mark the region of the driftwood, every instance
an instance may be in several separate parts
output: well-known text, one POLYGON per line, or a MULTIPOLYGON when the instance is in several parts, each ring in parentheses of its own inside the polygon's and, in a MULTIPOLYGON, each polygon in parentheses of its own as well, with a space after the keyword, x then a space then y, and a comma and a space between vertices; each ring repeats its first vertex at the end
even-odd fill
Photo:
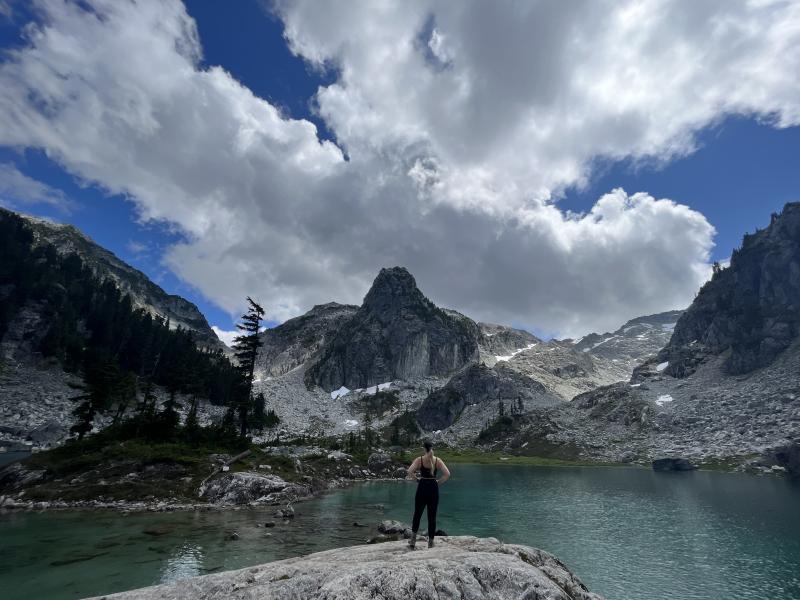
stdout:
POLYGON ((225 466, 229 466, 238 461, 250 455, 252 451, 248 449, 237 455, 225 464, 225 466))
POLYGON ((238 461, 250 455, 252 451, 248 449, 242 452, 229 460, 230 461, 225 462, 223 466, 214 469, 200 484, 198 491, 198 495, 202 497, 202 491, 206 482, 212 477, 217 474, 225 470, 225 467, 228 467, 238 461))

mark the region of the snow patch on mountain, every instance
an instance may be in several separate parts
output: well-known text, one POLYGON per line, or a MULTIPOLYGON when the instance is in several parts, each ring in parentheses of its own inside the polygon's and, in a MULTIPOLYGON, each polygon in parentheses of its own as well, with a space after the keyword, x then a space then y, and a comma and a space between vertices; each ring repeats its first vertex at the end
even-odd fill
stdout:
POLYGON ((531 343, 522 348, 518 349, 514 351, 509 355, 502 356, 496 355, 494 359, 498 362, 507 362, 515 356, 525 351, 533 348, 539 344, 537 343, 531 343))

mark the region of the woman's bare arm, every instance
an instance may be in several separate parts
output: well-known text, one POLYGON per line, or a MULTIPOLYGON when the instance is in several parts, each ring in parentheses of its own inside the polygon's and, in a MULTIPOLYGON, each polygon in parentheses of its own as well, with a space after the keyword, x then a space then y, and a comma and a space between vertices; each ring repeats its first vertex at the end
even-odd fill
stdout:
POLYGON ((420 459, 421 458, 417 457, 410 466, 407 471, 407 479, 414 479, 419 469, 420 459))
POLYGON ((442 484, 448 480, 450 476, 450 472, 448 468, 442 459, 438 459, 438 467, 443 471, 443 476, 438 479, 438 484, 442 484))

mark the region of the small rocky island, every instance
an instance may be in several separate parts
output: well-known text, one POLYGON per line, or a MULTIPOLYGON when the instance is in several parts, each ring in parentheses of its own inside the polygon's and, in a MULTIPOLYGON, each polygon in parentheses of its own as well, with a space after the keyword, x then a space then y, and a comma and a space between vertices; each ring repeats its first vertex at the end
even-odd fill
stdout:
POLYGON ((548 600, 603 600, 592 592, 555 557, 543 551, 525 546, 500 543, 497 539, 464 536, 441 538, 434 549, 410 551, 404 541, 336 549, 233 571, 193 578, 168 584, 139 589, 103 597, 109 600, 162 600, 285 599, 351 600, 367 598, 398 600, 453 598, 469 600, 503 599, 548 600))

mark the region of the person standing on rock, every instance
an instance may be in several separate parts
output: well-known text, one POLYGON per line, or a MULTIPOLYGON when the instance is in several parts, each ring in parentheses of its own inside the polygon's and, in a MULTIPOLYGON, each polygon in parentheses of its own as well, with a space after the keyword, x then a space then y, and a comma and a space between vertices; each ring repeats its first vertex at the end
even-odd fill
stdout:
POLYGON ((450 471, 443 461, 433 455, 433 447, 431 441, 424 441, 425 454, 415 459, 408 470, 408 479, 414 479, 419 472, 418 485, 415 497, 415 508, 412 523, 412 536, 408 542, 411 549, 415 548, 417 535, 423 510, 427 508, 428 524, 428 547, 433 548, 436 528, 436 519, 439 497, 439 485, 444 483, 450 476, 450 471), (442 472, 442 478, 437 480, 437 473, 440 468, 442 472))

